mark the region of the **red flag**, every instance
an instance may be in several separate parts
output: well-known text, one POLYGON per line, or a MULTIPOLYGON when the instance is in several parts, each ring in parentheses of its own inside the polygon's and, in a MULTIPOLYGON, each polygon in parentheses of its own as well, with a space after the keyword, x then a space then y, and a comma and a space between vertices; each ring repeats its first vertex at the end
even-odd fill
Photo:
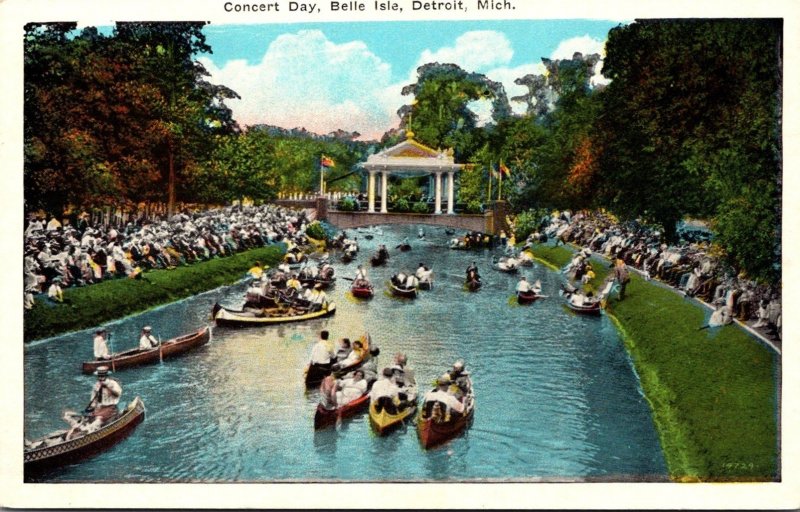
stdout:
POLYGON ((510 176, 510 169, 502 162, 500 162, 499 167, 501 174, 506 177, 510 176))
POLYGON ((324 167, 328 167, 333 168, 335 167, 335 163, 333 159, 322 154, 321 159, 321 165, 324 167))

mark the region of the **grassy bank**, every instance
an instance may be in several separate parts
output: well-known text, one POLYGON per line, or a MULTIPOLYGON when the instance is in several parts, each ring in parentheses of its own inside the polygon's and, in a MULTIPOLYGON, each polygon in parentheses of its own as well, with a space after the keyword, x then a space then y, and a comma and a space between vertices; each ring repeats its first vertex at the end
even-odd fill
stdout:
POLYGON ((285 249, 283 243, 268 247, 255 249, 224 258, 216 259, 170 270, 157 270, 145 273, 140 279, 133 280, 124 278, 106 281, 86 287, 70 288, 64 291, 64 304, 53 304, 44 299, 37 299, 37 303, 33 309, 25 312, 24 323, 24 340, 28 341, 56 335, 62 333, 92 327, 117 318, 144 311, 153 307, 171 302, 224 285, 233 283, 242 278, 245 272, 257 261, 273 266, 280 261, 285 249))
MULTIPOLYGON (((678 481, 772 481, 778 476, 777 409, 777 381, 779 362, 775 354, 734 324, 712 330, 697 330, 705 323, 706 311, 700 306, 665 288, 632 275, 624 301, 618 302, 615 296, 609 302, 607 311, 620 330, 627 349, 632 357, 644 391, 650 404, 671 478, 678 481)), ((536 246, 533 251, 536 257, 562 268, 571 258, 571 250, 565 247, 536 246)), ((599 282, 607 272, 607 268, 597 269, 599 282)))

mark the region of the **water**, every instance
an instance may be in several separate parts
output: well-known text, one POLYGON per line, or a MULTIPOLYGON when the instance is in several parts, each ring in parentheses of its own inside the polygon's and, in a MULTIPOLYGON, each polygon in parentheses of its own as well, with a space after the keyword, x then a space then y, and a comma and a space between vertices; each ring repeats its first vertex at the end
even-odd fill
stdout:
MULTIPOLYGON (((384 234, 368 242, 355 230, 362 248, 357 260, 347 265, 336 262, 337 286, 328 293, 338 306, 335 316, 300 324, 242 329, 214 328, 211 343, 182 357, 159 364, 124 370, 114 375, 123 384, 123 403, 141 395, 147 409, 146 419, 128 439, 96 457, 43 475, 44 482, 85 482, 380 481, 459 481, 664 480, 667 472, 649 410, 622 342, 609 319, 577 316, 567 310, 557 294, 561 276, 539 265, 522 271, 532 281, 540 278, 548 298, 520 307, 512 299, 516 278, 490 269, 491 252, 449 251, 444 229, 426 227, 426 241, 416 240, 418 226, 383 227, 384 234), (413 423, 385 438, 372 433, 366 412, 345 420, 335 428, 313 432, 313 415, 318 399, 317 391, 305 391, 302 371, 319 330, 330 329, 332 337, 356 337, 366 330, 380 348, 379 366, 388 365, 394 352, 405 351, 422 390, 457 359, 463 359, 472 374, 477 404, 473 423, 466 433, 437 449, 425 451, 420 446, 413 423), (414 301, 397 299, 384 292, 389 276, 398 270, 414 271, 421 261, 434 269, 435 287, 414 301), (378 243, 385 243, 392 254, 388 267, 368 268, 377 295, 366 303, 350 297, 344 276, 352 277, 359 261, 366 266, 378 243), (484 288, 473 294, 462 289, 464 269, 475 260, 485 280, 484 288), (391 250, 407 235, 414 249, 406 254, 391 250)), ((89 400, 94 377, 80 374, 80 363, 92 355, 91 330, 34 343, 25 350, 25 436, 30 439, 64 426, 59 418, 64 408, 81 410, 89 400)), ((239 307, 246 287, 242 284, 220 289, 111 324, 113 351, 135 346, 142 325, 152 325, 156 334, 165 340, 207 324, 213 302, 239 307)))

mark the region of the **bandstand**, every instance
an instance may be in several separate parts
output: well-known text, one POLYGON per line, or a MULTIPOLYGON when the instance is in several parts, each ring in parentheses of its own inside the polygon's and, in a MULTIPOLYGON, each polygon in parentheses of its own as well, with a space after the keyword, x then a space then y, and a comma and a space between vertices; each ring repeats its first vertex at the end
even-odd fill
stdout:
POLYGON ((416 177, 425 175, 434 176, 434 214, 442 214, 442 203, 443 181, 446 181, 447 195, 447 214, 454 214, 454 181, 455 175, 464 165, 454 163, 452 148, 444 151, 430 148, 414 140, 412 132, 408 132, 406 140, 396 145, 369 156, 366 162, 361 166, 369 172, 368 185, 368 213, 375 213, 376 185, 376 176, 380 177, 381 195, 380 213, 387 213, 387 192, 389 175, 405 177, 416 177))

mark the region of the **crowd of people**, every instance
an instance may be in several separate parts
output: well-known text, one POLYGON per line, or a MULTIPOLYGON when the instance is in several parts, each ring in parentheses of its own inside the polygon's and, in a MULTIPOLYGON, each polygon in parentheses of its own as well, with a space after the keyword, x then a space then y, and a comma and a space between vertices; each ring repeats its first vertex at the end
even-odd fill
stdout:
POLYGON ((89 215, 79 215, 74 225, 67 221, 62 222, 54 218, 47 222, 39 215, 30 218, 24 234, 24 278, 25 308, 29 309, 39 302, 63 302, 63 288, 87 285, 108 279, 123 277, 134 278, 151 269, 173 268, 283 241, 292 246, 306 244, 305 230, 310 221, 304 212, 273 205, 217 208, 198 212, 186 211, 168 218, 140 219, 118 224, 90 225, 89 215))
POLYGON ((678 243, 670 245, 665 243, 661 231, 635 223, 618 223, 610 216, 601 212, 564 212, 555 214, 544 222, 541 230, 530 234, 528 243, 540 242, 544 239, 555 239, 557 243, 571 243, 583 248, 576 256, 580 261, 570 263, 576 279, 580 279, 593 270, 588 255, 599 254, 615 262, 620 261, 639 272, 646 279, 654 279, 675 288, 687 296, 699 299, 716 309, 711 321, 720 325, 736 319, 758 330, 765 336, 781 339, 781 291, 779 285, 764 284, 739 276, 718 257, 714 255, 708 234, 699 230, 684 230, 678 243))

